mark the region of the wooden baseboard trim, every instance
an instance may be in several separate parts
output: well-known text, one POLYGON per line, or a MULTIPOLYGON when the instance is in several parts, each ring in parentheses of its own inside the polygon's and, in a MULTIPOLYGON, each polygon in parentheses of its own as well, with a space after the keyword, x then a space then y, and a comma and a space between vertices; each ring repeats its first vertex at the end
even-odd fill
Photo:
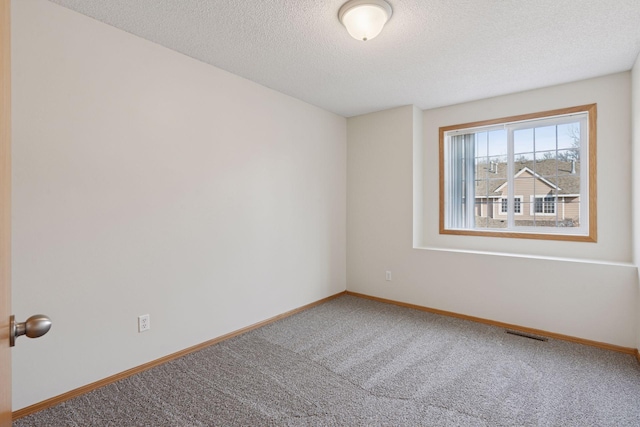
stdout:
POLYGON ((51 407, 94 390, 168 362, 226 340, 267 325, 279 320, 290 316, 337 298, 346 294, 346 290, 333 295, 262 321, 202 343, 163 357, 103 379, 70 391, 38 403, 29 406, 13 412, 12 419, 15 420, 51 407))
POLYGON ((636 358, 639 364, 640 362, 640 349, 636 349, 635 354, 636 358))
POLYGON ((589 340, 532 328, 490 320, 432 308, 366 295, 349 291, 344 294, 375 301, 409 308, 432 313, 467 320, 522 332, 556 339, 590 346, 613 351, 634 355, 640 360, 640 354, 637 349, 589 340))

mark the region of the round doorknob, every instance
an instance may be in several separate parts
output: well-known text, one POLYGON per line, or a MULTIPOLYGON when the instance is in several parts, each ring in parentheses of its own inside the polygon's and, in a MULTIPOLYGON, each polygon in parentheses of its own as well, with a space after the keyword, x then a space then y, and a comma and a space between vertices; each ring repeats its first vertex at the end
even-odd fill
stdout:
POLYGON ((10 345, 15 346, 15 339, 20 336, 25 335, 30 338, 36 338, 45 335, 50 329, 52 325, 52 321, 47 315, 38 314, 30 317, 24 322, 15 322, 15 318, 12 314, 11 319, 10 345))

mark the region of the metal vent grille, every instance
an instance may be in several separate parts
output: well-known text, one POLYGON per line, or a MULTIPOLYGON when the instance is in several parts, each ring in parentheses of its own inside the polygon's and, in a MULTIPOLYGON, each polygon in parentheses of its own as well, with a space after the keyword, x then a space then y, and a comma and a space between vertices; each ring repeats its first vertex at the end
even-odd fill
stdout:
POLYGON ((539 341, 546 342, 548 341, 548 338, 543 337, 530 334, 522 332, 509 330, 505 330, 505 333, 509 334, 523 337, 539 341))

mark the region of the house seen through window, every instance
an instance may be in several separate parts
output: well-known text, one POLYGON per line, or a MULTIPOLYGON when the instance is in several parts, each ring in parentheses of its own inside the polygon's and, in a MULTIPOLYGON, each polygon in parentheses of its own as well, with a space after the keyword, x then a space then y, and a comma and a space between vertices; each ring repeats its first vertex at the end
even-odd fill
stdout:
POLYGON ((589 241, 596 241, 595 182, 595 144, 596 104, 508 118, 440 128, 440 193, 440 232, 444 234, 466 234, 505 237, 540 238, 589 241))

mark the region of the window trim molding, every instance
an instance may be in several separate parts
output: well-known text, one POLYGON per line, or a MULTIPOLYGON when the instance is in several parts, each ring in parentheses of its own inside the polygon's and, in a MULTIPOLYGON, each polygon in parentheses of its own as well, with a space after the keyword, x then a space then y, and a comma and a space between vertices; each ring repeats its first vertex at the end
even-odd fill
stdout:
POLYGON ((596 150, 597 144, 597 103, 559 109, 474 122, 440 127, 439 132, 439 234, 515 238, 585 242, 597 243, 597 154, 596 150), (539 119, 552 116, 565 115, 588 112, 588 120, 587 124, 588 130, 588 204, 589 222, 587 235, 575 235, 546 232, 542 230, 534 232, 501 232, 478 230, 453 230, 445 228, 445 161, 445 136, 447 132, 463 129, 476 128, 515 122, 539 119))
MULTIPOLYGON (((561 196, 554 194, 531 194, 530 197, 530 216, 538 216, 553 217, 557 217, 558 206, 561 202, 559 201, 561 196), (544 213, 545 203, 552 203, 554 207, 554 212, 550 213, 544 213), (536 199, 541 199, 543 212, 536 212, 536 199), (551 202, 548 201, 547 198, 554 198, 551 202)), ((563 211, 562 219, 564 219, 564 213, 563 211)))

